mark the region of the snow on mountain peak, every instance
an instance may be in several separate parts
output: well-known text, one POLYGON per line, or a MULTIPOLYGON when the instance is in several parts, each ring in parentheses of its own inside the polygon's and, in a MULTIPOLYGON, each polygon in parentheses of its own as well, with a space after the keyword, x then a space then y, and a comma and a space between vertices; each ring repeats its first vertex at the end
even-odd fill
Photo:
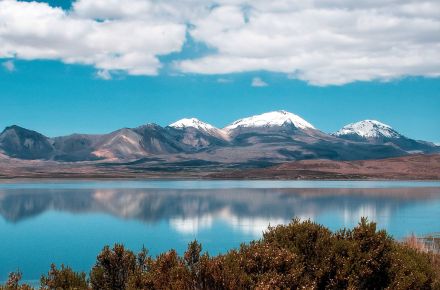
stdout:
POLYGON ((181 129, 191 127, 201 130, 208 131, 215 130, 216 128, 211 125, 201 121, 199 119, 195 118, 184 118, 182 119, 177 121, 169 125, 169 127, 172 127, 177 129, 181 129))
POLYGON ((382 137, 393 138, 397 138, 401 136, 401 135, 388 125, 375 120, 365 120, 349 124, 345 126, 335 133, 333 135, 338 136, 352 135, 354 134, 364 138, 375 138, 382 137))
POLYGON ((291 113, 283 110, 278 111, 274 111, 261 114, 237 120, 226 127, 225 126, 225 130, 232 130, 241 127, 251 128, 260 127, 269 127, 282 126, 287 124, 291 124, 300 129, 315 129, 312 125, 297 115, 291 113))

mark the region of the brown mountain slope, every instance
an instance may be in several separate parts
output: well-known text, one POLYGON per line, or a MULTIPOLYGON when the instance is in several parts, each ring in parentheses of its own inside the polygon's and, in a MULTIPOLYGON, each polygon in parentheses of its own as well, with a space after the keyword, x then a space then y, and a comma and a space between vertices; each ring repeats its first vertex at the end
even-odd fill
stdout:
POLYGON ((440 154, 425 155, 420 154, 401 157, 372 160, 351 161, 313 160, 305 160, 285 163, 271 167, 260 169, 229 171, 211 174, 210 177, 226 179, 230 178, 237 179, 389 179, 440 180, 440 154))

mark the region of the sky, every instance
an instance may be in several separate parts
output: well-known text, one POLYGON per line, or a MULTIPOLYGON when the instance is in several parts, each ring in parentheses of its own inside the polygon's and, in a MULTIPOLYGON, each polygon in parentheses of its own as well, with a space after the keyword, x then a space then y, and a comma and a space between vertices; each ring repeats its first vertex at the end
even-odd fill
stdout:
POLYGON ((133 127, 152 122, 165 126, 183 117, 196 117, 215 126, 222 127, 239 118, 275 110, 286 110, 299 115, 324 132, 334 132, 344 125, 364 119, 375 119, 390 125, 400 132, 412 138, 440 142, 440 2, 412 0, 396 1, 301 0, 248 1, 244 0, 169 0, 165 1, 143 0, 55 0, 34 2, 30 1, 0 0, 0 127, 16 124, 52 136, 75 133, 105 133, 124 127, 133 127))

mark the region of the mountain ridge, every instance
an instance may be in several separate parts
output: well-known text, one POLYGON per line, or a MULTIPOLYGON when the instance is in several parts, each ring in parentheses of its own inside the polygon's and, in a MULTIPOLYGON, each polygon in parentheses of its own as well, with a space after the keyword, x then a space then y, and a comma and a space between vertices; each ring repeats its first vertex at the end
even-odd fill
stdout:
POLYGON ((413 153, 433 153, 440 152, 440 147, 428 142, 411 139, 399 133, 388 125, 371 119, 349 124, 331 135, 321 131, 299 116, 283 110, 279 110, 243 118, 235 121, 222 129, 217 128, 196 118, 184 118, 164 127, 151 123, 134 128, 124 128, 105 134, 74 134, 51 138, 37 132, 14 125, 6 127, 0 135, 0 153, 8 157, 29 160, 50 160, 67 162, 96 161, 100 162, 140 160, 144 158, 158 157, 165 162, 185 162, 195 160, 217 163, 264 164, 309 159, 349 160, 382 158, 403 156, 413 153))

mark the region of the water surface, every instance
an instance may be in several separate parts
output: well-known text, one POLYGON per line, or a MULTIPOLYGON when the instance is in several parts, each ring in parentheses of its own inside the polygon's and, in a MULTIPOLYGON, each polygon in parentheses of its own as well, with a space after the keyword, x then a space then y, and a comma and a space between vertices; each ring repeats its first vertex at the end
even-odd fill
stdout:
POLYGON ((152 255, 173 248, 182 253, 190 241, 196 239, 212 254, 221 253, 237 246, 241 243, 260 238, 267 225, 286 224, 294 217, 314 220, 334 230, 343 227, 353 227, 363 215, 377 222, 379 227, 387 230, 398 240, 412 233, 421 235, 440 231, 440 182, 357 182, 251 181, 88 181, 66 182, 54 181, 50 182, 0 184, 0 281, 5 280, 9 271, 20 269, 27 281, 38 280, 41 274, 47 271, 51 262, 68 264, 77 270, 89 270, 102 247, 107 244, 122 243, 137 252, 144 244, 152 255))

